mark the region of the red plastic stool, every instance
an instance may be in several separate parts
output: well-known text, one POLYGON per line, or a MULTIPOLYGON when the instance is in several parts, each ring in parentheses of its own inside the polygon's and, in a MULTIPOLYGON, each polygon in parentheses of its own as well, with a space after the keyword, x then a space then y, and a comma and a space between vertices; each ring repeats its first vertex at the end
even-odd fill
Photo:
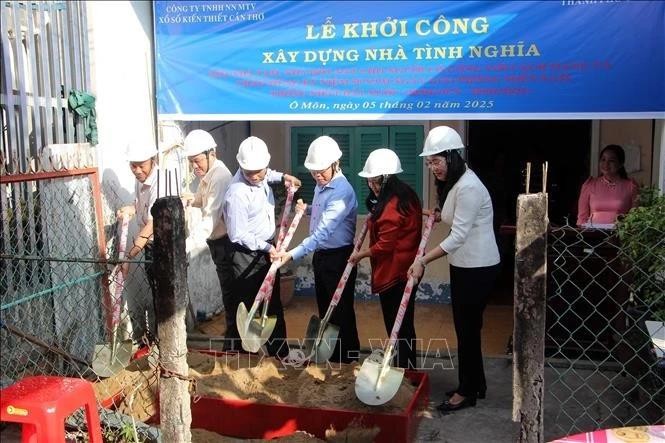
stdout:
POLYGON ((102 443, 100 423, 94 391, 91 383, 82 379, 47 376, 34 376, 27 377, 12 385, 0 391, 0 421, 22 423, 22 443, 65 442, 64 420, 70 415, 81 407, 85 408, 89 438, 90 443, 102 443))

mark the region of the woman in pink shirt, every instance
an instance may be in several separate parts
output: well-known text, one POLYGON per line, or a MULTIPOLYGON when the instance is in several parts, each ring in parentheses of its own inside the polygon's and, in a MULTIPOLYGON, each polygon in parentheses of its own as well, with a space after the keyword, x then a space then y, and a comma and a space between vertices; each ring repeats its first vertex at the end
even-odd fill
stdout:
POLYGON ((638 187, 634 180, 628 178, 624 167, 625 155, 623 148, 618 145, 608 145, 601 152, 599 163, 600 176, 596 178, 590 177, 582 186, 578 202, 577 226, 613 225, 619 215, 627 213, 630 209, 636 205, 638 193, 638 187))

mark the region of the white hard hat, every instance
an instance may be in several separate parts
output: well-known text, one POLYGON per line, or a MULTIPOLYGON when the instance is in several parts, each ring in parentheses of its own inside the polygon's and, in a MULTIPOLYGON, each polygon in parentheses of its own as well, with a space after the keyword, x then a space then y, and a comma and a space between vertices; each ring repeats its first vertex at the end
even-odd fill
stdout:
POLYGON ((186 157, 194 156, 203 152, 206 152, 213 149, 217 146, 213 138, 206 130, 196 129, 190 132, 189 132, 184 141, 184 153, 186 157))
POLYGON ((148 142, 143 143, 138 143, 130 144, 127 148, 126 155, 126 159, 130 162, 141 162, 145 161, 154 157, 158 154, 158 150, 154 143, 148 142))
POLYGON ((271 158, 266 143, 258 137, 250 136, 241 143, 236 158, 241 168, 250 171, 255 171, 263 169, 267 167, 271 158))
POLYGON ((425 141, 423 151, 420 155, 422 157, 432 155, 446 151, 458 149, 462 149, 465 147, 459 134, 453 129, 447 126, 439 126, 430 130, 425 141))
POLYGON ((332 138, 328 136, 321 136, 316 139, 310 144, 304 164, 307 169, 318 171, 328 168, 332 164, 341 158, 342 153, 336 141, 332 138))
POLYGON ((395 152, 386 148, 381 148, 375 150, 370 153, 366 161, 363 170, 357 174, 362 177, 369 178, 385 175, 397 174, 403 172, 400 160, 395 152))

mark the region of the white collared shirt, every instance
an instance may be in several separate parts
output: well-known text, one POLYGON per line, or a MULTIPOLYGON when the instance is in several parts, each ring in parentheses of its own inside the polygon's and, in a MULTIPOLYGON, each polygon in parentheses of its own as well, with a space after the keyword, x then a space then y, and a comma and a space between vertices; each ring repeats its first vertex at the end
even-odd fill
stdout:
MULTIPOLYGON (((135 202, 135 206, 138 228, 140 232, 153 218, 150 212, 150 210, 158 197, 157 192, 157 176, 158 166, 153 163, 153 167, 145 182, 141 183, 136 181, 135 193, 136 197, 135 202)), ((153 236, 151 236, 149 241, 153 241, 153 236)))
POLYGON ((223 206, 225 194, 232 177, 231 173, 224 163, 220 159, 215 159, 207 173, 201 180, 192 203, 193 207, 201 208, 201 221, 189 236, 199 238, 202 240, 207 239, 213 240, 218 239, 225 235, 227 231, 223 216, 223 206))

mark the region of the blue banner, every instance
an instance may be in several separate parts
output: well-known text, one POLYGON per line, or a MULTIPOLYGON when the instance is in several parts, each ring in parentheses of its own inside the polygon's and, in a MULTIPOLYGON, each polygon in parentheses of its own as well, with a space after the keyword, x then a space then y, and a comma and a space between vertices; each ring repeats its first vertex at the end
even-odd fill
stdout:
POLYGON ((268 1, 246 2, 206 1, 156 1, 154 6, 158 111, 161 119, 186 120, 323 120, 388 119, 392 120, 544 118, 665 118, 665 1, 586 1, 447 2, 425 1, 352 2, 346 1, 268 1))

